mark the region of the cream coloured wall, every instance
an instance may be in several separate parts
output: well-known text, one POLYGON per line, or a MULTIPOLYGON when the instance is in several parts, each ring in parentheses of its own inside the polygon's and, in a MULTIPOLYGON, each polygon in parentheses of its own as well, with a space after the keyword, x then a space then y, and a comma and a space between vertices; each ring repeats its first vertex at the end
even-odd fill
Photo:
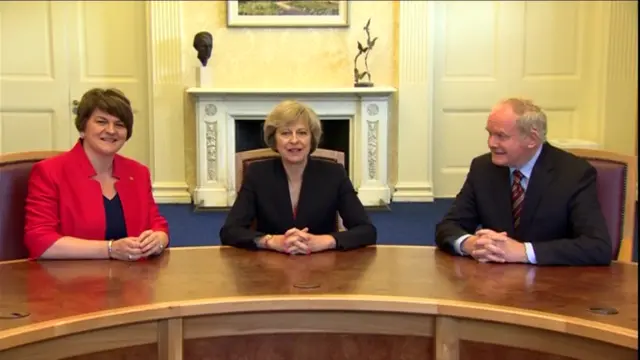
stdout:
MULTIPOLYGON (((430 201, 433 197, 433 154, 439 150, 434 148, 433 113, 433 31, 429 24, 434 23, 433 2, 351 2, 351 27, 347 29, 230 29, 225 26, 225 2, 174 2, 150 2, 152 70, 154 74, 153 93, 153 117, 154 186, 160 202, 174 202, 181 197, 187 202, 188 190, 195 184, 195 138, 193 105, 183 92, 185 88, 195 85, 198 62, 191 44, 195 32, 206 30, 214 35, 214 48, 211 62, 214 87, 324 87, 351 86, 351 61, 355 48, 353 44, 363 35, 361 27, 369 16, 373 18, 372 28, 375 36, 381 37, 371 63, 376 84, 395 86, 399 89, 396 105, 392 108, 391 139, 389 146, 389 184, 396 184, 395 201, 430 201)), ((590 115, 584 116, 575 133, 588 140, 596 140, 606 147, 612 141, 603 141, 606 137, 615 138, 615 126, 604 126, 601 114, 605 107, 607 89, 599 85, 591 87, 593 103, 588 106, 590 115)), ((618 59, 626 55, 613 46, 603 47, 610 37, 608 24, 612 21, 612 11, 593 11, 581 19, 600 29, 601 38, 590 39, 589 55, 596 64, 591 66, 604 68, 605 58, 618 59)), ((608 2, 600 1, 597 6, 608 10, 608 2)), ((625 119, 619 127, 626 129, 630 126, 625 119)), ((603 72, 596 75, 604 79, 603 72)))
POLYGON ((484 123, 493 103, 510 96, 523 96, 531 98, 545 109, 549 118, 550 140, 572 140, 591 141, 606 149, 624 152, 634 148, 636 129, 637 59, 637 12, 633 7, 637 2, 614 2, 600 1, 554 2, 492 1, 464 2, 430 1, 402 3, 400 12, 399 71, 399 125, 398 180, 394 200, 426 201, 435 196, 454 197, 462 185, 471 159, 486 150, 484 123), (405 141, 416 134, 422 134, 421 141, 405 141), (427 47, 417 50, 414 45, 427 43, 427 47), (418 116, 421 121, 411 120, 418 116))
POLYGON ((149 165, 149 130, 147 98, 148 81, 147 76, 146 27, 145 4, 140 2, 94 1, 88 2, 80 1, 2 1, 0 5, 0 106, 0 153, 45 150, 67 150, 78 140, 78 132, 74 125, 73 101, 78 101, 86 91, 94 87, 116 87, 124 91, 132 102, 136 119, 132 138, 123 149, 121 153, 149 165))
MULTIPOLYGON (((149 83, 149 164, 152 170, 155 196, 160 203, 190 202, 189 188, 195 183, 195 132, 191 101, 186 97, 185 89, 195 85, 196 52, 191 46, 193 35, 199 31, 210 31, 214 37, 214 48, 211 63, 215 87, 352 87, 351 65, 357 40, 363 39, 362 25, 371 17, 373 35, 380 37, 370 62, 375 84, 395 86, 400 90, 392 111, 389 150, 389 184, 397 184, 395 201, 428 201, 433 195, 433 137, 431 111, 432 55, 429 41, 430 3, 415 1, 391 2, 369 1, 351 1, 351 27, 339 29, 230 29, 226 27, 225 1, 155 1, 146 3, 149 83)), ((630 17, 629 6, 636 2, 601 2, 602 12, 593 12, 600 15, 586 19, 602 29, 602 39, 592 39, 607 46, 592 47, 593 58, 602 62, 601 84, 593 89, 599 114, 582 127, 590 139, 596 138, 607 148, 626 152, 634 149, 635 113, 631 119, 617 104, 621 102, 628 108, 635 103, 636 83, 632 84, 624 78, 628 72, 613 69, 637 69, 637 58, 629 59, 629 54, 637 48, 637 37, 624 37, 634 25, 637 30, 637 13, 630 17)), ((10 94, 17 95, 3 87, 0 102, 10 94)))
MULTIPOLYGON (((355 1, 350 4, 350 28, 296 28, 242 29, 226 27, 226 5, 224 1, 190 1, 182 3, 183 29, 182 33, 183 81, 185 87, 196 86, 196 70, 200 63, 192 46, 193 36, 200 31, 208 31, 213 35, 214 43, 212 56, 208 65, 212 67, 213 86, 225 88, 353 87, 353 59, 357 52, 356 42, 366 40, 363 28, 368 19, 372 18, 370 29, 373 37, 378 36, 377 44, 369 58, 369 66, 373 75, 373 81, 378 85, 393 86, 396 69, 394 62, 395 42, 394 3, 385 1, 355 1)), ((187 105, 185 115, 185 148, 187 180, 191 190, 195 183, 196 152, 195 147, 195 123, 191 107, 187 105)), ((395 129, 395 123, 390 128, 395 129)))
POLYGON ((466 177, 471 159, 487 150, 485 124, 492 105, 502 98, 521 96, 532 99, 545 110, 548 120, 548 139, 553 143, 567 143, 571 140, 598 142, 601 131, 597 108, 603 95, 598 86, 598 77, 602 72, 601 57, 603 43, 599 38, 604 28, 601 3, 589 1, 549 1, 533 2, 511 1, 480 1, 472 3, 460 2, 438 2, 434 8, 434 70, 432 78, 434 85, 432 106, 434 135, 433 144, 435 149, 432 166, 434 174, 434 194, 439 197, 452 197, 458 193, 466 177))
POLYGON ((393 80, 393 2, 383 1, 355 1, 350 3, 350 28, 226 28, 226 1, 190 1, 182 3, 183 35, 182 51, 185 70, 184 83, 195 87, 195 70, 199 63, 192 45, 193 36, 200 31, 208 31, 213 35, 214 47, 209 64, 212 68, 214 86, 228 88, 321 87, 353 86, 353 59, 356 54, 356 41, 366 40, 363 28, 369 18, 373 18, 370 28, 373 37, 379 37, 368 62, 377 84, 390 84, 393 80))
POLYGON ((602 59, 604 71, 600 73, 602 83, 603 101, 599 115, 602 131, 598 139, 606 149, 630 155, 637 155, 637 113, 638 79, 637 75, 638 57, 638 1, 615 1, 605 3, 602 10, 605 15, 602 26, 608 30, 603 40, 605 50, 599 55, 602 59))

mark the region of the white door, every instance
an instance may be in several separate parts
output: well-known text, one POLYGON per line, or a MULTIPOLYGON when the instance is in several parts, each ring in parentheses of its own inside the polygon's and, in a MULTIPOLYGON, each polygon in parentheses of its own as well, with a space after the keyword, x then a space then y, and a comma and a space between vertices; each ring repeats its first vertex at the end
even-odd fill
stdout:
POLYGON ((0 1, 0 154, 10 152, 42 150, 67 150, 69 143, 69 120, 70 116, 67 54, 65 50, 65 36, 66 16, 62 3, 39 1, 0 1))
MULTIPOLYGON (((107 88, 112 87, 120 89, 131 100, 134 111, 134 124, 133 135, 122 150, 122 154, 133 158, 147 165, 149 164, 149 129, 147 92, 148 86, 147 75, 146 20, 144 1, 76 1, 67 3, 67 12, 70 16, 68 26, 70 67, 69 82, 71 102, 80 100, 84 93, 94 87, 107 88)), ((77 132, 73 126, 71 135, 74 142, 77 138, 77 132)))
POLYGON ((454 197, 463 185, 471 159, 487 151, 485 124, 491 107, 501 99, 509 97, 526 97, 543 107, 548 115, 549 138, 572 138, 593 139, 597 137, 595 93, 589 91, 595 84, 590 52, 592 48, 591 35, 602 30, 589 25, 586 20, 596 14, 590 1, 438 1, 435 6, 434 57, 434 188, 435 197, 454 197))
POLYGON ((77 141, 78 133, 74 126, 73 101, 79 101, 85 92, 94 87, 116 87, 123 91, 132 102, 135 116, 133 136, 121 153, 144 163, 149 164, 149 132, 147 88, 146 25, 145 1, 1 1, 0 6, 0 153, 20 151, 49 150, 67 150, 77 141))

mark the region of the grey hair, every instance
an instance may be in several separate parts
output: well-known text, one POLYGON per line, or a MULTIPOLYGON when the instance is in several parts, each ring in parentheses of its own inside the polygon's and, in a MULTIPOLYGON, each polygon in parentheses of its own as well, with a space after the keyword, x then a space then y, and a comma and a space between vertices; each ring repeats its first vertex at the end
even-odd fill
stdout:
POLYGON ((543 110, 538 106, 536 105, 530 100, 518 98, 510 98, 501 102, 504 104, 508 104, 512 110, 518 117, 516 121, 516 125, 522 134, 529 134, 536 130, 542 143, 546 142, 547 128, 547 117, 543 110))

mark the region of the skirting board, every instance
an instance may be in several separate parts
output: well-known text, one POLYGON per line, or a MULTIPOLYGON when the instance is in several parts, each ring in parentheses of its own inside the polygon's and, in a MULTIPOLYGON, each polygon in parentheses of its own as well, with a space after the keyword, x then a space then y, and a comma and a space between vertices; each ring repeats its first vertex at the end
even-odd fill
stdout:
POLYGON ((434 202, 434 197, 433 188, 431 182, 402 182, 395 185, 394 191, 392 197, 392 202, 434 202))
POLYGON ((182 182, 156 182, 152 184, 154 200, 159 204, 192 204, 192 197, 189 191, 187 184, 182 182))

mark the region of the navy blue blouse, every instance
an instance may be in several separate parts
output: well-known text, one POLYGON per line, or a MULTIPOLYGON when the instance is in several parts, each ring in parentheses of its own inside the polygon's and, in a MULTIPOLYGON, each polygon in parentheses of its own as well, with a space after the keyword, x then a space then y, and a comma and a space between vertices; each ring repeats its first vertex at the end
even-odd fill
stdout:
POLYGON ((105 240, 118 240, 127 237, 127 233, 125 220, 121 202, 118 193, 116 196, 110 200, 104 196, 103 197, 106 219, 106 231, 105 240))

